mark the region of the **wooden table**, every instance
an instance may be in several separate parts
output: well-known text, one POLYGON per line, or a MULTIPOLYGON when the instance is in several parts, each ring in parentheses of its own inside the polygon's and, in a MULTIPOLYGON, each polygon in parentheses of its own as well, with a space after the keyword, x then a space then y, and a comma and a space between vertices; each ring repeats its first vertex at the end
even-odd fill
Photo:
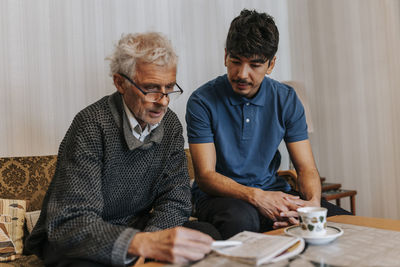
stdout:
MULTIPOLYGON (((341 223, 356 225, 389 230, 400 231, 400 220, 395 220, 379 218, 367 217, 358 216, 344 215, 340 215, 338 216, 328 217, 326 221, 341 223)), ((284 230, 283 228, 281 229, 275 230, 267 232, 265 233, 275 235, 283 234, 284 230)))
MULTIPOLYGON (((363 226, 381 229, 391 230, 396 231, 400 231, 400 220, 385 219, 379 218, 365 217, 359 216, 343 215, 338 216, 334 216, 327 219, 328 221, 333 222, 363 226)), ((150 263, 141 264, 134 267, 159 267, 165 265, 161 263, 152 262, 148 262, 150 263)), ((280 229, 266 232, 266 234, 276 235, 283 234, 284 229, 280 229)))
POLYGON ((379 218, 365 217, 359 216, 343 215, 339 215, 341 216, 336 216, 330 217, 326 220, 333 222, 363 226, 381 229, 391 230, 396 231, 400 231, 400 220, 396 220, 379 218))

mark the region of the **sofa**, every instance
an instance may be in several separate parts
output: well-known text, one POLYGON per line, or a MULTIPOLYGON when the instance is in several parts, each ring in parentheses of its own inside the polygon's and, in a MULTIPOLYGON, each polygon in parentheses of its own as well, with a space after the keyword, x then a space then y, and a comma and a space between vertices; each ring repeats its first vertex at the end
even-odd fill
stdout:
MULTIPOLYGON (((51 155, 47 156, 15 157, 6 157, 0 158, 0 199, 11 199, 26 200, 26 213, 41 210, 42 202, 50 182, 55 172, 57 157, 56 155, 51 155)), ((12 261, 4 262, 0 262, 1 267, 13 266, 20 267, 39 267, 44 266, 41 260, 35 255, 28 255, 25 251, 22 256, 12 261)), ((188 163, 189 173, 192 179, 194 178, 194 172, 191 157, 188 149, 185 150, 188 158, 188 163)), ((24 237, 30 234, 25 224, 24 237)))
MULTIPOLYGON (((13 157, 0 158, 0 199, 13 199, 26 200, 26 213, 41 210, 42 202, 50 182, 55 172, 57 157, 56 155, 51 155, 47 156, 13 157)), ((44 266, 41 260, 35 255, 29 255, 24 252, 22 256, 12 261, 4 262, 0 262, 0 267, 14 266, 19 267, 23 267, 27 266, 32 267, 39 267, 44 266)), ((188 168, 189 174, 192 180, 194 179, 194 170, 190 153, 188 149, 185 150, 188 161, 188 168)), ((25 238, 29 233, 25 224, 25 226, 25 238)))
MULTIPOLYGON (((42 202, 50 182, 54 174, 56 165, 57 158, 54 154, 49 156, 15 157, 0 158, 0 199, 11 199, 26 200, 26 212, 36 211, 41 209, 42 202)), ((28 267, 44 266, 41 260, 37 256, 24 254, 20 257, 12 261, 4 262, 0 262, 0 266, 4 267, 11 266, 30 266, 28 267)), ((26 237, 29 233, 25 224, 24 237, 26 237)))

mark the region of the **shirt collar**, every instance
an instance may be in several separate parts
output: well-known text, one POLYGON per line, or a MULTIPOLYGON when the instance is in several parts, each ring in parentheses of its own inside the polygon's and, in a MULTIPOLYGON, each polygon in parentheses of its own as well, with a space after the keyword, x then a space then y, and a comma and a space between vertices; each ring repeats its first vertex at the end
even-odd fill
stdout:
POLYGON ((158 127, 154 129, 148 137, 142 142, 135 137, 132 132, 128 118, 123 106, 122 96, 118 91, 108 97, 108 103, 112 116, 117 127, 121 132, 128 148, 130 151, 137 149, 143 150, 147 150, 152 149, 153 145, 157 145, 161 143, 163 139, 164 135, 164 121, 167 116, 168 118, 169 110, 168 108, 167 111, 163 119, 159 123, 158 127))
POLYGON ((268 80, 267 76, 264 78, 260 86, 260 88, 256 95, 256 96, 251 99, 237 95, 233 90, 233 89, 227 77, 227 75, 225 75, 225 80, 228 86, 227 85, 228 91, 228 98, 231 104, 234 105, 239 105, 249 103, 259 106, 264 106, 267 95, 267 91, 269 87, 267 86, 268 80))
POLYGON ((142 129, 136 118, 134 116, 130 110, 127 106, 123 98, 122 97, 123 106, 128 119, 128 121, 133 132, 134 131, 140 135, 141 135, 147 128, 148 134, 153 130, 158 127, 159 123, 153 125, 147 124, 145 127, 145 129, 142 129))

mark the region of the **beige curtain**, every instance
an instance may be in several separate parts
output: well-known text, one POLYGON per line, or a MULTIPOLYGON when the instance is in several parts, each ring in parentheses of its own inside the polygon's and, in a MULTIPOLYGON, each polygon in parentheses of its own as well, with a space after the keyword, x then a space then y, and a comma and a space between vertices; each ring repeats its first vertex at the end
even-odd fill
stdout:
MULTIPOLYGON (((175 102, 170 105, 177 114, 185 129, 185 112, 186 102, 192 91, 207 81, 225 73, 224 61, 224 43, 231 20, 240 13, 243 8, 256 9, 274 14, 281 32, 281 40, 288 40, 287 19, 287 1, 263 0, 81 0, 56 1, 51 0, 0 0, 0 156, 16 156, 53 154, 57 153, 58 146, 73 118, 78 111, 102 97, 115 91, 111 78, 108 76, 109 68, 104 58, 110 54, 114 43, 120 38, 122 33, 150 31, 161 31, 170 38, 179 56, 177 81, 184 88, 184 94, 175 102)), ((290 79, 289 42, 283 41, 279 53, 282 64, 274 70, 274 77, 279 80, 290 79)))
POLYGON ((358 189, 357 206, 359 215, 383 217, 400 219, 400 180, 400 122, 398 118, 400 111, 399 99, 400 77, 399 39, 400 27, 400 0, 215 0, 78 0, 64 1, 42 0, 0 0, 0 156, 13 156, 55 154, 59 144, 75 114, 86 105, 115 90, 108 75, 108 66, 104 59, 111 51, 114 43, 123 33, 151 30, 164 32, 170 37, 179 54, 178 82, 186 92, 173 106, 184 126, 185 104, 191 92, 201 84, 225 72, 223 61, 224 40, 231 20, 244 8, 266 11, 275 17, 281 34, 277 65, 272 76, 278 80, 294 80, 304 84, 313 122, 312 143, 320 173, 331 181, 343 183, 344 188, 358 189))
MULTIPOLYGON (((357 190, 356 204, 359 215, 400 219, 400 67, 400 0, 374 0, 332 1, 302 0, 289 2, 288 8, 292 66, 292 79, 304 82, 313 120, 314 128, 311 138, 314 152, 321 175, 326 176, 329 181, 342 183, 343 187, 357 190)), ((346 205, 348 200, 342 200, 346 205)))

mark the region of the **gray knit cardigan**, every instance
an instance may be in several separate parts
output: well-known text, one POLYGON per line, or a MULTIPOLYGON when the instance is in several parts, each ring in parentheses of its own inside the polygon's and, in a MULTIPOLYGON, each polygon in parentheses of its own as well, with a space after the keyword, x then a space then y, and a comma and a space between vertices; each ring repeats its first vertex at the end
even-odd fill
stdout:
POLYGON ((89 106, 76 115, 59 148, 56 172, 45 197, 40 218, 27 242, 26 248, 43 257, 42 250, 46 242, 58 253, 68 257, 86 259, 114 266, 123 266, 130 242, 138 231, 155 231, 181 225, 188 219, 191 209, 189 180, 182 133, 182 127, 175 113, 168 109, 160 124, 142 143, 133 136, 122 105, 122 98, 117 92, 89 106))

